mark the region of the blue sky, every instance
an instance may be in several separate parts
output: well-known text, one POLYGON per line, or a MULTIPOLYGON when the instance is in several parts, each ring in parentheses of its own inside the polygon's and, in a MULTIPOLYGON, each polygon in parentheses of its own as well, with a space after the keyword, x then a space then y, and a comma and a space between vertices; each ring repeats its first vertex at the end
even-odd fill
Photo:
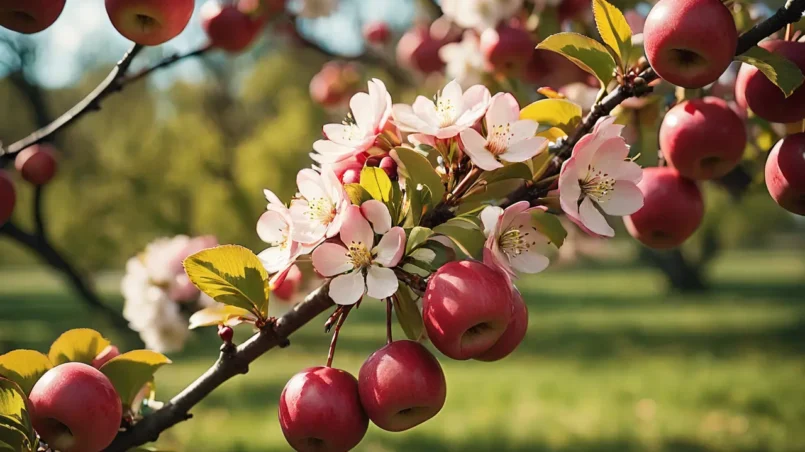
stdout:
MULTIPOLYGON (((34 74, 40 82, 48 86, 64 86, 75 82, 93 61, 113 61, 120 57, 131 44, 114 30, 107 16, 102 0, 68 0, 63 14, 53 26, 43 32, 23 38, 31 40, 37 47, 38 56, 34 74)), ((416 0, 340 0, 339 10, 331 17, 314 20, 305 20, 300 23, 300 30, 305 34, 321 40, 322 44, 334 51, 346 54, 354 54, 362 52, 361 23, 371 20, 385 20, 397 29, 404 29, 414 18, 416 0)), ((166 53, 188 50, 198 47, 204 39, 197 13, 181 36, 160 47, 166 53)), ((192 77, 194 65, 181 65, 170 75, 182 77, 192 77)), ((20 36, 7 30, 0 28, 0 36, 20 36)), ((197 0, 197 6, 201 5, 201 1, 197 0)), ((292 0, 290 7, 296 6, 292 0)))

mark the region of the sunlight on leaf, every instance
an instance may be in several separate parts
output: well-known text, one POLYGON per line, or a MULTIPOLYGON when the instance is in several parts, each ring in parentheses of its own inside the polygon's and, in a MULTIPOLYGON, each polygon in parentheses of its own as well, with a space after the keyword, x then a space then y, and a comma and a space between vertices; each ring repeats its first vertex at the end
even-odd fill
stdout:
POLYGON ((27 399, 21 388, 14 382, 4 378, 0 378, 0 442, 13 446, 15 451, 32 451, 36 442, 36 435, 30 421, 27 399))
POLYGON ((255 323, 258 319, 252 312, 238 307, 228 305, 218 304, 219 305, 206 308, 196 312, 189 318, 189 329, 193 329, 201 327, 212 326, 223 324, 230 326, 235 326, 243 322, 255 323))
POLYGON ((786 98, 790 96, 795 90, 803 84, 803 73, 795 63, 778 54, 770 52, 763 48, 756 46, 751 48, 746 52, 736 57, 736 60, 753 66, 757 68, 774 84, 783 92, 786 98))
POLYGON ((17 383, 26 395, 30 394, 31 389, 43 374, 53 367, 51 361, 47 356, 37 351, 31 350, 15 350, 0 356, 0 376, 7 378, 17 383))
POLYGON ((565 32, 549 36, 536 47, 555 52, 564 56, 582 69, 598 78, 602 87, 606 87, 613 77, 613 73, 616 66, 615 60, 604 45, 588 37, 577 33, 565 32))
POLYGON ((616 7, 605 0, 593 0, 593 11, 596 24, 600 35, 605 44, 610 48, 611 52, 625 73, 630 63, 633 48, 632 41, 632 31, 622 12, 616 7))
POLYGON ((374 199, 382 202, 388 206, 392 198, 392 183, 385 171, 380 168, 374 167, 366 167, 361 171, 360 178, 360 186, 364 188, 369 194, 374 199))
POLYGON ((424 336, 424 325, 421 313, 416 303, 414 295, 408 287, 401 286, 397 292, 393 304, 396 318, 407 338, 414 341, 420 341, 424 336))
POLYGON ((54 367, 67 362, 79 362, 91 365, 97 355, 112 343, 97 331, 90 329, 73 329, 64 333, 52 344, 48 355, 51 362, 54 367))
POLYGON ((119 395, 124 406, 129 408, 143 387, 152 380, 155 373, 159 368, 171 362, 165 355, 149 350, 136 350, 119 355, 102 366, 100 371, 106 375, 112 383, 119 395))
POLYGON ((578 105, 570 101, 562 99, 545 99, 535 102, 523 108, 520 114, 520 119, 526 119, 535 121, 541 125, 549 125, 560 129, 567 134, 572 133, 582 120, 582 108, 578 105))

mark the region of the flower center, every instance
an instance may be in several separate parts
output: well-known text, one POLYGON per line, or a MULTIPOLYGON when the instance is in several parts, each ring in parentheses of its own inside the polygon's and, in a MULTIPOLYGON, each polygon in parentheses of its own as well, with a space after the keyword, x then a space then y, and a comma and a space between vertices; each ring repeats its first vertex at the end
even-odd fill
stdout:
POLYGON ((493 155, 499 155, 505 152, 508 148, 512 136, 510 124, 501 124, 493 126, 488 132, 487 144, 487 148, 493 155))
POLYGON ((309 201, 307 214, 309 219, 327 225, 332 222, 336 215, 336 210, 334 205, 328 198, 316 198, 309 201))
POLYGON ((360 127, 357 124, 351 112, 350 111, 342 122, 344 126, 341 132, 343 140, 351 141, 362 138, 364 134, 360 127))
POLYGON ((587 172, 584 178, 579 180, 582 196, 587 196, 600 203, 609 199, 614 188, 616 180, 608 174, 596 169, 589 164, 587 172))
POLYGON ((372 262, 372 256, 366 246, 361 242, 352 242, 349 246, 347 255, 354 268, 361 269, 369 267, 372 262))
POLYGON ((457 107, 450 99, 446 99, 440 96, 438 96, 436 104, 436 112, 440 122, 440 127, 446 127, 454 124, 457 111, 457 107))
POLYGON ((501 235, 498 242, 501 249, 510 259, 528 251, 531 247, 536 245, 536 240, 529 241, 529 232, 522 232, 526 229, 523 224, 515 228, 509 228, 501 235))

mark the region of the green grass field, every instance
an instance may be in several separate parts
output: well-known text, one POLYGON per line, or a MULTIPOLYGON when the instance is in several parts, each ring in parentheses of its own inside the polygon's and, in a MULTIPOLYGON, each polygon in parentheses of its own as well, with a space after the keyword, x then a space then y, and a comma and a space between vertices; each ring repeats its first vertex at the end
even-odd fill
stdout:
MULTIPOLYGON (((805 451, 805 259, 795 254, 732 254, 717 261, 711 272, 713 291, 699 296, 667 295, 662 278, 650 269, 632 268, 552 271, 520 282, 531 312, 528 338, 515 354, 498 363, 458 362, 440 358, 449 382, 446 406, 434 420, 405 433, 389 434, 372 427, 358 450, 370 452, 393 451, 505 451, 608 452, 805 451)), ((289 451, 279 429, 275 408, 281 389, 294 372, 325 361, 329 339, 322 331, 323 316, 291 339, 291 348, 270 352, 253 365, 250 372, 225 384, 195 409, 193 419, 164 434, 159 445, 168 451, 289 451)), ((0 271, 0 351, 23 347, 44 350, 61 331, 74 327, 93 327, 114 338, 114 334, 64 291, 58 280, 40 272, 0 271)), ((335 364, 356 374, 363 359, 384 343, 383 309, 366 304, 352 315, 344 328, 335 364)), ((158 372, 159 394, 166 400, 203 372, 216 358, 218 341, 213 330, 198 332, 182 355, 171 356, 176 363, 158 372)), ((98 281, 111 302, 119 303, 116 278, 109 276, 98 281)))

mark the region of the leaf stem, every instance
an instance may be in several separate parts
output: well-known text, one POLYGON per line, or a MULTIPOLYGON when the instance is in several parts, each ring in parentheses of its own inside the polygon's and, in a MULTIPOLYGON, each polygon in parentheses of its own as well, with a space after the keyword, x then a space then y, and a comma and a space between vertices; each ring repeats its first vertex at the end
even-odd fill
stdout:
POLYGON ((333 334, 328 353, 326 367, 332 367, 332 363, 334 358, 335 352, 336 347, 341 328, 346 320, 347 317, 353 306, 344 306, 340 308, 340 315, 333 334))

